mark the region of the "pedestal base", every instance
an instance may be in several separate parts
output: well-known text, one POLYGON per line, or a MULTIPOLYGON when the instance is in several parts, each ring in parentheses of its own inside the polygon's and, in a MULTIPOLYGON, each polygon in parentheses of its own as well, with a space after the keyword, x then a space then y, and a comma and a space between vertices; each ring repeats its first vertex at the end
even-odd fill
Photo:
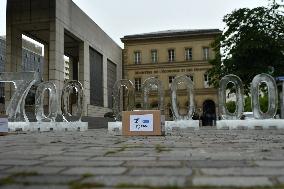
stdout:
MULTIPOLYGON (((199 121, 197 120, 187 120, 183 121, 165 121, 165 134, 168 135, 166 134, 170 135, 176 132, 178 132, 186 129, 191 130, 198 130, 199 128, 199 121)), ((108 122, 108 133, 114 135, 118 135, 118 136, 122 135, 122 122, 108 122)), ((163 127, 162 130, 163 132, 163 127)))
POLYGON ((242 130, 245 129, 284 129, 284 120, 282 119, 272 119, 262 120, 253 119, 249 120, 223 120, 217 121, 217 129, 238 129, 242 130))
POLYGON ((39 131, 43 132, 48 131, 87 131, 88 129, 88 122, 8 122, 8 124, 9 132, 22 131, 39 131))
POLYGON ((108 133, 112 135, 119 136, 123 135, 122 134, 122 122, 116 121, 118 122, 108 122, 108 133))

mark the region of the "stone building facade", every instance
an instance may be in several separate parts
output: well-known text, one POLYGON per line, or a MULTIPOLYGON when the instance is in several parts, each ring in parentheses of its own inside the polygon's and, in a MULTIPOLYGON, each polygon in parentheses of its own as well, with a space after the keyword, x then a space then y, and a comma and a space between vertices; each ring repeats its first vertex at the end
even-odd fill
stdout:
MULTIPOLYGON (((123 59, 123 72, 124 78, 131 80, 135 86, 136 96, 136 108, 140 110, 143 99, 142 100, 141 88, 144 81, 150 77, 155 77, 162 81, 165 92, 164 104, 165 114, 167 119, 172 119, 170 86, 174 78, 181 75, 186 75, 193 80, 195 97, 196 112, 202 117, 204 126, 212 124, 212 120, 216 119, 217 90, 208 85, 208 76, 207 72, 212 66, 207 62, 214 57, 214 53, 210 45, 217 35, 221 34, 221 31, 217 29, 205 29, 203 30, 171 30, 167 31, 133 35, 126 36, 121 39, 124 44, 123 59)), ((178 104, 180 109, 180 113, 185 114, 187 111, 188 103, 187 92, 180 85, 180 89, 178 92, 178 104)), ((151 108, 157 108, 157 95, 154 91, 150 96, 151 108)))

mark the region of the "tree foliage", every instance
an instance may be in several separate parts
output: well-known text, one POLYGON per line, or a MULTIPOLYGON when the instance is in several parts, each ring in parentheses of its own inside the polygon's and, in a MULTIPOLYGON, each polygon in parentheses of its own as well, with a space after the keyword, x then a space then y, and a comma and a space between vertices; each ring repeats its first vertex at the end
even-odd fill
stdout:
POLYGON ((210 83, 217 87, 221 78, 228 74, 234 74, 239 76, 242 80, 244 84, 246 94, 248 94, 250 84, 254 76, 261 73, 268 73, 274 76, 280 76, 284 74, 284 22, 283 5, 281 5, 275 1, 268 1, 271 3, 266 7, 257 7, 252 9, 246 8, 242 8, 234 11, 223 18, 223 20, 226 24, 223 34, 216 38, 212 46, 215 51, 215 58, 209 62, 213 65, 213 68, 209 70, 210 83))

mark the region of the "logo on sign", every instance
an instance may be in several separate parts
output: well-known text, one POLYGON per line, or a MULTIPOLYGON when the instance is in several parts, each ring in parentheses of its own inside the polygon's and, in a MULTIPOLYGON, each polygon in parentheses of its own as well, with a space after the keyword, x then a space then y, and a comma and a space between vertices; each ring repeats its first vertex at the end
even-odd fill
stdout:
POLYGON ((153 114, 146 114, 144 115, 130 115, 130 131, 153 131, 153 114))

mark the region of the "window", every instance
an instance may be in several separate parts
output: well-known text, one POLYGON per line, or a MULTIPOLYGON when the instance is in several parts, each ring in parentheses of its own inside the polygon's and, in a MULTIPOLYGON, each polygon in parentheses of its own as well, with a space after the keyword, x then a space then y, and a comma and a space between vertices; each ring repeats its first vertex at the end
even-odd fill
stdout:
POLYGON ((207 47, 203 47, 203 59, 205 60, 209 60, 209 48, 207 47))
POLYGON ((151 50, 151 59, 152 63, 157 63, 158 59, 158 57, 157 50, 151 50))
POLYGON ((135 78, 135 91, 141 91, 141 85, 142 81, 141 83, 141 78, 135 78))
POLYGON ((209 82, 210 78, 208 74, 204 74, 204 86, 205 88, 209 88, 210 87, 209 82))
POLYGON ((174 62, 175 60, 175 50, 173 49, 169 49, 168 52, 168 56, 169 62, 174 62))
POLYGON ((137 64, 141 64, 141 52, 139 51, 135 51, 134 54, 134 63, 137 64))
POLYGON ((187 61, 191 61, 192 59, 192 48, 186 48, 185 51, 185 60, 187 61))

